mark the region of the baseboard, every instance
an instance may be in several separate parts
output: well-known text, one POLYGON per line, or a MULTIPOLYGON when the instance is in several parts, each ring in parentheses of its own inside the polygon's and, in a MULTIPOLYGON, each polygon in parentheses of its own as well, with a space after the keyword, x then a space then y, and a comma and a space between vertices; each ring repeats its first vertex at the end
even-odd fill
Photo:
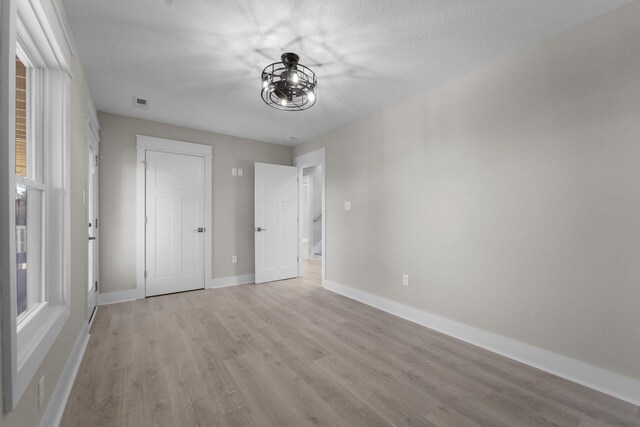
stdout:
MULTIPOLYGON (((140 295, 139 289, 130 289, 130 290, 102 293, 99 294, 99 305, 105 305, 136 300, 144 298, 144 295, 140 295)), ((220 288, 244 284, 254 283, 255 279, 254 274, 246 274, 248 275, 232 276, 217 278, 213 278, 208 281, 205 288, 207 289, 220 288)))
POLYGON ((373 294, 326 279, 323 283, 324 288, 344 296, 413 322, 526 364, 612 396, 636 405, 640 405, 640 380, 617 373, 519 341, 477 328, 373 294))
POLYGON ((225 277, 219 278, 214 278, 210 279, 207 285, 207 289, 220 288, 239 285, 244 284, 250 284, 255 282, 255 274, 246 274, 248 275, 232 276, 225 277))
POLYGON ((130 290, 120 291, 104 293, 99 293, 99 305, 105 305, 123 302, 135 300, 140 299, 139 293, 137 289, 132 289, 130 290))
POLYGON ((68 358, 62 373, 54 390, 48 405, 41 420, 40 427, 58 427, 60 423, 79 368, 90 337, 88 324, 85 323, 68 358))

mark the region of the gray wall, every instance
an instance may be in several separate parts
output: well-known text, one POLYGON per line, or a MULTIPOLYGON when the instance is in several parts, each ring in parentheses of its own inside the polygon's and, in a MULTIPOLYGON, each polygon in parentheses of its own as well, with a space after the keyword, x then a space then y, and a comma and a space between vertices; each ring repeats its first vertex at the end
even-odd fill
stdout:
MULTIPOLYGON (((71 183, 70 188, 71 250, 71 278, 70 291, 71 315, 13 412, 0 414, 0 425, 10 427, 38 426, 60 376, 86 318, 87 246, 86 210, 81 196, 86 187, 86 160, 87 100, 90 95, 77 48, 73 46, 75 54, 71 58, 71 71, 73 75, 70 90, 70 173, 71 183), (38 409, 38 380, 43 374, 45 378, 45 404, 38 409)), ((63 18, 67 31, 75 45, 72 34, 65 15, 63 18)), ((55 1, 64 15, 64 8, 61 0, 55 1)), ((0 388, 0 402, 2 398, 2 388, 0 388)))
POLYGON ((292 165, 292 151, 290 147, 255 141, 149 121, 100 112, 98 116, 101 128, 100 200, 101 232, 100 255, 100 277, 102 293, 134 289, 136 285, 135 267, 136 159, 136 134, 213 145, 213 274, 215 278, 248 274, 254 274, 254 234, 253 230, 254 206, 253 200, 254 162, 261 162, 292 165), (231 168, 243 168, 243 177, 232 177, 231 168), (238 255, 238 264, 231 264, 232 255, 238 255))
POLYGON ((327 273, 328 279, 640 379, 640 119, 640 2, 633 3, 514 55, 338 129, 294 150, 296 156, 323 146, 327 148, 327 273), (411 287, 401 286, 401 274, 411 274, 411 287), (352 200, 352 212, 343 211, 343 201, 352 200))

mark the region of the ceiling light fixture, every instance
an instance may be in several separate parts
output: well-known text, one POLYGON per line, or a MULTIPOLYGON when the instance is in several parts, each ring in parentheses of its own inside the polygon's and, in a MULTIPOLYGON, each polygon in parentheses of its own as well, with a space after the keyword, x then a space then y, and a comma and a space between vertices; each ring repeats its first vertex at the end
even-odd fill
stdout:
POLYGON ((298 63, 299 59, 298 55, 294 53, 284 53, 281 57, 281 62, 272 63, 265 68, 262 73, 262 82, 261 97, 266 104, 277 109, 291 111, 300 111, 305 110, 311 107, 315 104, 317 97, 317 78, 314 72, 306 66, 298 63))

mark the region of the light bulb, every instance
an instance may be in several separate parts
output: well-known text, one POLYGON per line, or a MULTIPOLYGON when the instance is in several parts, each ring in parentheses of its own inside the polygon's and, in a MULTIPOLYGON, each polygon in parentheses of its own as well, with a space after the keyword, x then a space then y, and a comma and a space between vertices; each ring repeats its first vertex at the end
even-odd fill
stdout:
POLYGON ((262 87, 265 88, 269 85, 268 80, 264 79, 266 80, 263 80, 263 82, 262 87))
POLYGON ((298 72, 293 72, 291 79, 292 83, 297 84, 299 81, 299 77, 297 73, 298 72))
POLYGON ((286 99, 282 99, 281 101, 281 105, 284 106, 288 105, 287 104, 287 100, 286 99))
POLYGON ((307 98, 310 103, 313 103, 315 100, 315 93, 313 91, 309 91, 308 93, 307 91, 307 98))

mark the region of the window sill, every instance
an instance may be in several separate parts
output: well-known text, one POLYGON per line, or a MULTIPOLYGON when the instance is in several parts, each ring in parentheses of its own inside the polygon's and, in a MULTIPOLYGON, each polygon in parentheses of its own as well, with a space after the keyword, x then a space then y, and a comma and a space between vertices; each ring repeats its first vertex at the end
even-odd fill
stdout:
POLYGON ((29 317, 25 324, 21 326, 17 334, 17 376, 16 387, 17 397, 16 401, 20 398, 26 389, 70 316, 70 311, 68 307, 64 306, 52 306, 47 304, 40 308, 29 317))

